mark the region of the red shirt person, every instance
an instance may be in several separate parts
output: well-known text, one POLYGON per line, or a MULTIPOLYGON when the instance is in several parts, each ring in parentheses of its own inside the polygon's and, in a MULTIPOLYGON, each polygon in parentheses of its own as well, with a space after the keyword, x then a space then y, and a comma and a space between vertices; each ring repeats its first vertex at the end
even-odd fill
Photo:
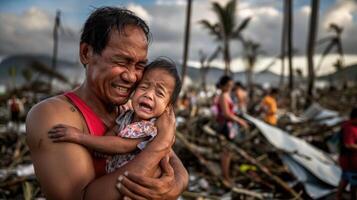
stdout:
POLYGON ((356 193, 357 191, 357 108, 353 108, 350 115, 350 119, 342 124, 341 137, 341 150, 339 160, 340 165, 342 170, 342 174, 338 189, 336 196, 336 200, 342 199, 342 193, 347 184, 350 184, 351 188, 351 199, 356 199, 357 195, 356 193))

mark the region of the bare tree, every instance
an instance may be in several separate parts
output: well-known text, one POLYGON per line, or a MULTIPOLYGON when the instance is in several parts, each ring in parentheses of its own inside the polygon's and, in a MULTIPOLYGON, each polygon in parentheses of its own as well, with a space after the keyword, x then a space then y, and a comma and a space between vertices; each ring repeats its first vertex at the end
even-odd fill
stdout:
POLYGON ((306 100, 307 104, 311 104, 313 99, 314 79, 315 81, 314 64, 313 59, 315 48, 315 43, 317 32, 318 23, 319 9, 319 0, 311 0, 311 13, 310 18, 309 33, 307 47, 307 51, 308 75, 308 83, 307 94, 307 98, 306 100))
POLYGON ((214 52, 208 57, 202 50, 199 50, 199 54, 201 67, 200 69, 201 79, 201 83, 202 87, 206 93, 207 89, 207 84, 206 80, 208 72, 211 66, 211 62, 217 57, 221 50, 221 48, 219 45, 214 52))
POLYGON ((284 13, 282 25, 282 30, 281 47, 281 52, 280 56, 281 62, 281 75, 279 83, 282 87, 284 83, 285 65, 285 56, 286 52, 287 28, 287 5, 286 1, 282 1, 283 3, 284 13))
MULTIPOLYGON (((55 73, 57 66, 57 62, 58 44, 58 32, 60 25, 60 14, 61 14, 59 10, 57 10, 56 13, 55 22, 53 32, 53 38, 54 44, 53 48, 52 65, 52 69, 55 73)), ((50 93, 52 89, 52 84, 53 78, 51 75, 49 78, 49 89, 50 93)))
POLYGON ((285 11, 287 19, 287 46, 288 54, 289 72, 289 90, 292 91, 294 86, 293 87, 294 83, 293 66, 292 60, 293 58, 293 8, 292 10, 293 4, 293 0, 286 0, 287 5, 285 11))
POLYGON ((184 45, 183 59, 182 68, 182 72, 181 76, 182 80, 182 85, 184 84, 185 76, 186 76, 187 66, 188 53, 189 49, 190 33, 190 28, 191 14, 192 0, 187 0, 188 5, 187 3, 186 18, 185 36, 184 45))

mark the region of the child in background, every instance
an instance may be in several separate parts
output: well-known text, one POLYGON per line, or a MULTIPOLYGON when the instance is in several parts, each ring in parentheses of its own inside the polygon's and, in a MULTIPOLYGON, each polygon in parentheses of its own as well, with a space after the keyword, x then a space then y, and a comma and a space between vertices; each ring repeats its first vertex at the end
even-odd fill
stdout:
MULTIPOLYGON (((157 130, 155 126, 155 119, 169 109, 175 104, 181 88, 181 82, 175 64, 169 60, 160 58, 154 61, 145 68, 144 74, 142 79, 136 88, 131 100, 133 110, 128 110, 120 114, 116 120, 116 125, 106 133, 104 137, 98 137, 86 134, 76 128, 65 125, 57 125, 49 131, 49 137, 54 142, 71 142, 80 144, 101 153, 113 155, 107 159, 106 171, 109 173, 122 166, 131 160, 145 147, 146 143, 152 140, 157 134, 157 130)), ((163 142, 173 142, 174 136, 162 136, 163 142)))

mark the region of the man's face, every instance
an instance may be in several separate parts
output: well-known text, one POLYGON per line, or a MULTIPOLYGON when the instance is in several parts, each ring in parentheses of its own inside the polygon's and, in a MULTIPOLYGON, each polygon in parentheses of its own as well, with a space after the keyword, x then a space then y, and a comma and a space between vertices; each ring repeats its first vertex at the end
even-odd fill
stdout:
POLYGON ((162 69, 152 69, 145 74, 142 80, 137 87, 132 98, 132 102, 133 108, 137 117, 144 120, 148 120, 154 117, 159 117, 165 110, 171 99, 175 86, 175 79, 166 71, 162 69))
POLYGON ((90 54, 88 61, 86 74, 87 78, 87 82, 90 88, 103 102, 119 105, 124 104, 128 99, 135 85, 142 77, 143 71, 147 61, 147 51, 148 45, 146 37, 144 33, 140 28, 131 25, 127 25, 123 32, 119 33, 116 29, 111 31, 107 45, 103 50, 100 55, 95 53, 90 54))

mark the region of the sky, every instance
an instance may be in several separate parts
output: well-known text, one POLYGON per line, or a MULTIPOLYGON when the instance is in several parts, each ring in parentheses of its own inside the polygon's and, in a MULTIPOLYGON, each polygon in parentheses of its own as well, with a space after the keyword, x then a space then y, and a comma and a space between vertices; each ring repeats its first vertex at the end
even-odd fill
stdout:
MULTIPOLYGON (((57 10, 61 11, 61 28, 59 34, 59 45, 58 58, 78 63, 78 52, 80 32, 85 20, 95 8, 103 6, 112 6, 125 7, 133 11, 147 22, 151 30, 153 38, 149 48, 149 60, 159 56, 167 56, 181 64, 183 54, 186 7, 186 0, 127 0, 123 1, 101 0, 83 0, 79 1, 69 0, 54 1, 46 0, 0 0, 0 58, 17 54, 42 54, 51 55, 53 46, 52 34, 54 23, 55 14, 57 10)), ((253 17, 247 28, 243 33, 244 37, 259 43, 263 52, 258 58, 255 71, 263 70, 280 52, 282 16, 282 0, 238 0, 237 7, 236 20, 240 22, 247 17, 253 17)), ((344 59, 346 65, 357 63, 357 0, 320 0, 318 38, 319 39, 332 35, 328 28, 329 23, 335 23, 343 27, 342 44, 345 55, 344 59)), ((204 18, 212 22, 218 21, 212 10, 212 0, 193 0, 191 24, 191 32, 189 58, 189 65, 199 68, 199 49, 208 54, 212 53, 219 44, 198 22, 204 18)), ((310 0, 294 0, 294 7, 293 44, 297 52, 294 59, 294 68, 302 70, 305 75, 307 72, 306 49, 308 26, 310 14, 310 0)), ((232 70, 236 72, 245 70, 245 64, 241 58, 243 50, 239 41, 231 41, 232 70)), ((322 75, 334 71, 332 65, 338 57, 335 50, 324 61, 318 73, 322 75)), ((316 48, 315 63, 319 61, 321 52, 325 49, 327 44, 322 44, 316 48)), ((274 72, 280 73, 282 64, 278 60, 269 69, 274 72)), ((220 56, 211 64, 220 68, 224 67, 222 56, 220 56)), ((215 0, 223 5, 229 0, 215 0)))

